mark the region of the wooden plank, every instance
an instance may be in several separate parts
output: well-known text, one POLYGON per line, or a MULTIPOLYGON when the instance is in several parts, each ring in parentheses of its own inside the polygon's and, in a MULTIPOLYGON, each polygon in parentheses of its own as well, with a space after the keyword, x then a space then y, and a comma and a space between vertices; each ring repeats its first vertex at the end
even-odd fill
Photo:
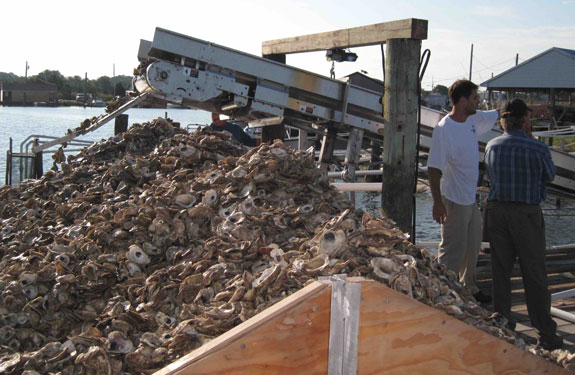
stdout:
MULTIPOLYGON (((575 277, 569 277, 564 274, 550 274, 547 279, 549 285, 563 285, 567 288, 575 288, 575 277)), ((511 286, 512 290, 523 289, 523 281, 521 277, 511 278, 511 286)), ((491 287, 492 283, 492 278, 477 280, 478 287, 483 288, 487 288, 491 287)))
MULTIPOLYGON (((546 268, 547 274, 553 274, 567 272, 575 272, 575 260, 562 260, 560 261, 550 261, 546 262, 546 268)), ((476 276, 478 280, 491 278, 491 264, 487 265, 476 267, 476 276)), ((520 267, 518 263, 516 263, 513 268, 512 273, 512 277, 521 277, 520 267)))
POLYGON ((314 282, 303 289, 293 294, 259 314, 157 372, 154 375, 219 375, 295 374, 325 374, 327 369, 331 289, 329 285, 318 282, 314 282))
MULTIPOLYGON (((573 270, 575 273, 575 254, 555 254, 550 256, 546 256, 545 261, 547 265, 548 263, 550 268, 555 264, 560 264, 562 263, 574 265, 573 270)), ((491 268, 491 259, 482 259, 477 261, 477 267, 483 268, 487 270, 491 268)), ((518 264, 518 261, 515 262, 518 264)))
POLYGON ((417 149, 418 77, 421 41, 410 39, 392 39, 386 44, 387 54, 385 65, 385 72, 384 119, 385 124, 383 154, 382 195, 382 215, 393 219, 401 230, 408 233, 412 233, 413 196, 416 184, 415 173, 415 164, 417 149))
MULTIPOLYGON (((547 259, 552 259, 555 257, 560 257, 568 259, 572 259, 575 258, 575 246, 569 245, 567 246, 555 247, 547 249, 545 255, 547 259)), ((480 253, 478 259, 478 263, 489 262, 491 261, 491 253, 480 253)))
MULTIPOLYGON (((361 319, 360 324, 358 363, 358 375, 395 374, 567 374, 567 371, 554 364, 488 334, 452 317, 441 311, 430 307, 374 281, 362 281, 361 319)), ((352 282, 357 279, 347 279, 352 282)))
POLYGON ((262 56, 327 50, 335 48, 346 48, 380 44, 386 43, 389 39, 412 39, 423 40, 427 39, 428 20, 410 18, 364 26, 314 34, 312 34, 262 42, 262 56))

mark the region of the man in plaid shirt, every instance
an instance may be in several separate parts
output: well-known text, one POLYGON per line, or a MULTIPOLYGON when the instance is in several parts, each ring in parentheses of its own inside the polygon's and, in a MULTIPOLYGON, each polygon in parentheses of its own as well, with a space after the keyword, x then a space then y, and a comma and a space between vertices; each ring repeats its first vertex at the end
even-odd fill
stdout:
POLYGON ((547 145, 531 138, 530 110, 521 99, 512 99, 506 103, 505 109, 501 112, 502 122, 505 133, 489 142, 485 152, 485 161, 490 184, 490 192, 487 205, 487 219, 486 226, 492 255, 493 293, 494 309, 509 320, 508 327, 514 330, 515 324, 511 315, 511 274, 516 257, 520 264, 529 316, 532 324, 539 332, 539 345, 548 350, 561 348, 563 343, 562 337, 556 334, 557 326, 550 314, 551 300, 547 282, 547 275, 545 267, 545 253, 546 249, 544 220, 539 204, 546 198, 546 183, 554 179, 555 169, 547 145))

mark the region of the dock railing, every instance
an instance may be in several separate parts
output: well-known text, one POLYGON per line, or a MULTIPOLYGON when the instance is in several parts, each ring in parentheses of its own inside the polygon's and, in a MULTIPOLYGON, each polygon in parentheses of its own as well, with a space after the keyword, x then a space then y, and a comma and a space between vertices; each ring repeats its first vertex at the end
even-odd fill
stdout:
MULTIPOLYGON (((9 150, 7 151, 5 185, 16 185, 26 179, 33 178, 40 178, 43 174, 43 155, 47 152, 55 152, 60 145, 59 144, 35 153, 31 151, 36 147, 47 143, 58 138, 56 137, 41 135, 30 135, 21 142, 17 153, 13 152, 13 141, 10 137, 9 144, 9 150)), ((67 143, 66 152, 70 154, 80 151, 95 142, 86 140, 75 139, 67 143)))

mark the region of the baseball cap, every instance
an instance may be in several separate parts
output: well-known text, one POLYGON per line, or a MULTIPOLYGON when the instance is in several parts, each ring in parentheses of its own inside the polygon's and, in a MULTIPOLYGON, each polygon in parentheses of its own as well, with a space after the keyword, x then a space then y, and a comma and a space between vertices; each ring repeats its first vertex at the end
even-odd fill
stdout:
POLYGON ((523 100, 516 98, 507 101, 504 107, 503 112, 501 116, 504 118, 509 116, 519 118, 521 118, 526 115, 532 110, 527 106, 523 100))

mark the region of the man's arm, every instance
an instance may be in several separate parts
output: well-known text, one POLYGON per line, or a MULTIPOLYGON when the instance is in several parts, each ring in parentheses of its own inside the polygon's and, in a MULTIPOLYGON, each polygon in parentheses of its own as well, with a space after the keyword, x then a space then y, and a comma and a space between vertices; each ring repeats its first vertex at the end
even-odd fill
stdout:
POLYGON ((438 168, 428 167, 429 180, 430 186, 434 203, 432 213, 434 220, 440 224, 444 224, 443 223, 447 217, 447 212, 443 203, 441 193, 440 184, 442 172, 438 168))
POLYGON ((240 132, 241 139, 241 143, 242 143, 247 146, 251 147, 255 147, 258 145, 257 141, 258 140, 250 137, 244 130, 240 128, 241 134, 240 132))
POLYGON ((480 112, 479 121, 475 124, 477 124, 477 131, 478 135, 484 134, 493 129, 499 118, 499 109, 494 109, 496 110, 482 111, 480 112))

